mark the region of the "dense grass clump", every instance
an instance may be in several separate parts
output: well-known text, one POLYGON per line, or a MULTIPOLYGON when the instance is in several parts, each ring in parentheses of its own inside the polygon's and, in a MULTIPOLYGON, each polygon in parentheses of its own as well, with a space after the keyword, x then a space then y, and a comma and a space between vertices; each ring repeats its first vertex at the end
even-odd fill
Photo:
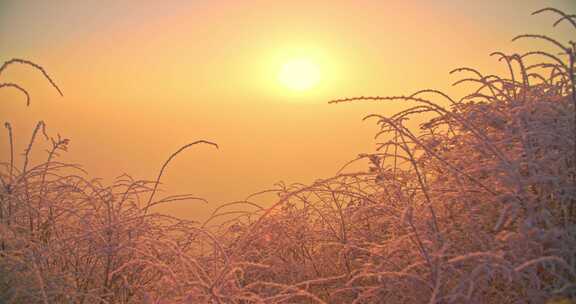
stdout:
MULTIPOLYGON (((102 185, 96 180, 89 180, 79 166, 57 162, 57 155, 69 145, 67 138, 51 138, 52 146, 44 163, 31 167, 27 162, 37 136, 46 135, 44 122, 38 123, 20 166, 10 157, 0 169, 0 302, 11 303, 542 303, 576 298, 576 106, 575 75, 576 43, 563 43, 542 35, 521 35, 515 39, 538 39, 550 42, 561 54, 538 51, 511 55, 493 53, 510 70, 507 76, 485 75, 472 68, 461 68, 454 71, 470 75, 458 82, 478 85, 468 95, 456 100, 437 90, 424 90, 408 96, 345 98, 331 103, 371 100, 378 102, 409 102, 416 105, 392 116, 370 115, 381 127, 377 152, 359 155, 371 164, 365 172, 345 173, 307 185, 280 185, 273 191, 279 198, 273 206, 265 208, 255 202, 259 194, 218 207, 206 223, 187 221, 152 212, 151 206, 177 200, 198 199, 188 194, 154 199, 164 169, 179 152, 204 140, 185 146, 169 157, 155 181, 135 180, 124 174, 111 185, 102 185), (425 113, 429 119, 417 130, 407 129, 406 122, 414 116, 425 113)), ((535 13, 550 13, 576 29, 576 16, 545 8, 535 13)), ((38 68, 60 93, 59 89, 39 65, 20 60, 12 60, 0 68, 0 74, 9 63, 23 63, 38 68)), ((18 84, 0 83, 0 87, 13 87, 28 95, 18 84)), ((6 123, 11 150, 13 155, 11 126, 6 123)))

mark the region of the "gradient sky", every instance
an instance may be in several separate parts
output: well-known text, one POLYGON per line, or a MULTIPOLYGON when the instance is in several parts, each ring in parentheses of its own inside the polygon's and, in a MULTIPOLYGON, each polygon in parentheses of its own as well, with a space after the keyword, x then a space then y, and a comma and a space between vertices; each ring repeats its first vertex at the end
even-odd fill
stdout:
MULTIPOLYGON (((62 99, 40 75, 27 67, 11 66, 2 76, 2 82, 17 82, 31 91, 32 105, 26 109, 23 97, 10 90, 0 90, 0 120, 14 124, 17 152, 23 151, 36 121, 45 120, 49 135, 61 134, 71 139, 70 150, 62 159, 81 164, 93 176, 107 180, 126 172, 136 178, 153 179, 166 158, 182 145, 200 138, 217 142, 222 149, 199 146, 182 154, 172 162, 163 179, 166 194, 192 193, 210 200, 210 204, 178 203, 164 208, 166 212, 193 218, 202 217, 220 203, 242 199, 251 193, 269 188, 278 181, 307 183, 333 175, 342 165, 360 153, 372 151, 375 143, 373 136, 377 129, 373 122, 360 122, 363 116, 370 113, 392 114, 400 108, 397 104, 326 104, 330 99, 363 95, 403 95, 425 88, 435 88, 459 94, 449 86, 457 78, 447 74, 454 67, 471 66, 490 73, 504 73, 504 68, 488 55, 493 51, 518 52, 539 46, 533 42, 510 42, 511 38, 520 33, 548 33, 564 41, 575 36, 564 27, 552 29, 552 15, 529 16, 532 11, 549 6, 576 13, 576 0, 538 1, 534 0, 494 1, 240 1, 0 1, 0 62, 15 57, 29 59, 44 66, 64 91, 62 99), (320 84, 310 91, 294 93, 281 86, 275 77, 286 59, 305 55, 317 62, 323 72, 320 84)), ((0 138, 0 159, 7 160, 8 150, 7 134, 3 129, 0 138)), ((35 162, 39 162, 45 155, 36 152, 35 162)))

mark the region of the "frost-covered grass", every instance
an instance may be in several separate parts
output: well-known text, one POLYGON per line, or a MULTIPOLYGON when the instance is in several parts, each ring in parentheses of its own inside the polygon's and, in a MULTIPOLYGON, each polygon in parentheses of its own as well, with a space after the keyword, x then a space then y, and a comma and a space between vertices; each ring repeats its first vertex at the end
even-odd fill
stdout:
MULTIPOLYGON (((546 36, 522 35, 517 38, 548 40, 559 52, 531 51, 522 55, 493 54, 510 69, 507 76, 485 75, 469 67, 453 71, 467 74, 461 81, 478 85, 469 95, 457 100, 435 90, 424 90, 408 96, 345 98, 332 103, 372 100, 378 102, 410 102, 416 105, 391 117, 370 115, 381 127, 377 152, 359 155, 370 164, 365 172, 345 173, 307 185, 280 185, 273 192, 278 195, 277 203, 267 209, 256 203, 259 194, 219 207, 206 223, 191 222, 152 212, 151 206, 178 200, 199 199, 188 195, 156 198, 156 190, 165 168, 179 152, 205 140, 186 145, 168 158, 155 181, 135 180, 123 174, 110 186, 89 179, 79 166, 58 162, 58 153, 65 151, 70 141, 59 137, 54 138, 45 163, 33 166, 27 162, 38 136, 46 136, 44 122, 39 122, 24 153, 24 164, 15 164, 12 155, 0 169, 0 302, 5 303, 543 303, 564 303, 576 297, 576 125, 574 67, 576 48, 575 42, 562 43, 546 36), (415 131, 405 127, 407 119, 424 113, 431 118, 415 131)), ((546 8, 536 13, 550 13, 576 29, 576 16, 546 8)), ((56 89, 60 90, 40 66, 21 60, 11 60, 0 68, 0 74, 9 64, 20 63, 39 69, 56 89)), ((28 92, 16 84, 0 82, 0 87, 18 89, 28 97, 28 92)), ((14 155, 11 126, 6 124, 11 150, 14 155)))

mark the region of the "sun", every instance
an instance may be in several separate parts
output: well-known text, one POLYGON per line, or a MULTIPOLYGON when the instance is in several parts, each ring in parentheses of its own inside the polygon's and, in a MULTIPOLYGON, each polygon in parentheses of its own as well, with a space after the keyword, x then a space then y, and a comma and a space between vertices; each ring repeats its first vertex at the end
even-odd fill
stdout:
POLYGON ((282 85, 293 91, 305 91, 314 87, 319 83, 321 78, 320 67, 313 61, 307 58, 296 58, 288 61, 282 66, 278 74, 278 78, 282 85))

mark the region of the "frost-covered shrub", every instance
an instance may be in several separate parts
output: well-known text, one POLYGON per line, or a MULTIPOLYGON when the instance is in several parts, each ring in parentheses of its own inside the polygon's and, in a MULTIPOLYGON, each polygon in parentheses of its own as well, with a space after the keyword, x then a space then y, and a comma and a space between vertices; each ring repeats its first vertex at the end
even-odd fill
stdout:
MULTIPOLYGON (((203 225, 154 213, 150 207, 161 203, 198 198, 186 195, 155 199, 158 184, 169 162, 181 151, 201 141, 186 145, 168 158, 155 181, 135 180, 125 174, 108 186, 87 178, 79 166, 59 163, 56 155, 67 148, 69 140, 53 137, 46 162, 33 166, 27 161, 38 136, 46 135, 44 122, 39 122, 25 151, 23 165, 14 164, 11 126, 6 124, 12 156, 0 169, 0 303, 431 303, 564 303, 576 297, 576 97, 574 76, 575 42, 564 44, 546 36, 524 35, 517 37, 547 40, 563 54, 533 51, 520 55, 493 54, 510 69, 507 76, 484 75, 471 67, 454 70, 471 76, 457 82, 475 83, 478 87, 458 101, 437 90, 424 90, 408 96, 346 98, 334 103, 371 99, 380 102, 409 102, 416 105, 390 117, 370 115, 380 126, 378 151, 358 156, 370 162, 367 172, 345 173, 307 185, 282 185, 271 191, 279 196, 275 204, 266 208, 255 202, 259 195, 220 206, 203 225), (419 130, 408 129, 406 121, 421 113, 429 116, 419 130)), ((576 30, 576 17, 551 8, 536 12, 553 13, 576 30)), ((7 62, 0 70, 15 62, 37 67, 55 88, 59 89, 40 66, 18 59, 7 62)), ((18 89, 28 97, 28 92, 16 84, 0 83, 0 87, 18 89)))
MULTIPOLYGON (((263 251, 274 252, 281 261, 270 258, 270 271, 280 272, 282 282, 316 294, 327 303, 540 303, 556 298, 574 298, 576 291, 576 242, 575 233, 576 165, 574 75, 575 47, 573 41, 565 45, 549 37, 537 35, 521 35, 515 39, 525 38, 546 40, 562 51, 561 56, 535 50, 521 55, 492 54, 509 67, 510 75, 503 77, 483 74, 469 67, 453 71, 472 75, 456 83, 476 83, 478 88, 457 101, 439 91, 424 90, 408 96, 345 98, 333 103, 367 100, 383 102, 409 102, 417 105, 390 117, 371 115, 383 127, 377 137, 384 139, 377 152, 359 156, 370 161, 370 170, 366 173, 347 173, 310 185, 281 190, 282 199, 247 231, 250 236, 275 235, 263 251), (308 273, 311 266, 317 274, 316 278, 303 277, 301 283, 291 283, 290 277, 298 263, 288 263, 282 256, 283 250, 294 247, 308 252, 300 261, 299 274, 308 273), (306 218, 309 227, 298 229, 310 233, 307 237, 289 237, 299 221, 285 218, 299 211, 298 219, 306 218), (418 131, 406 128, 406 121, 419 114, 427 114, 429 118, 418 131)), ((536 12, 552 12, 559 16, 558 22, 565 22, 576 28, 575 18, 553 9, 536 12)))

